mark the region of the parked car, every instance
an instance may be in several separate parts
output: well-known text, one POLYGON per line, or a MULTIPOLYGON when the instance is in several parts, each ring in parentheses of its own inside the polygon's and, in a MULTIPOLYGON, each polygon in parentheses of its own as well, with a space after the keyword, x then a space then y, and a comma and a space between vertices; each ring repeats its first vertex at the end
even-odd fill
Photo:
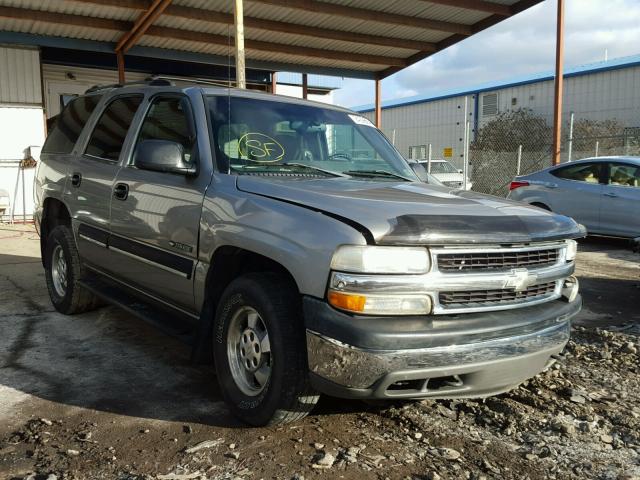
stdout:
POLYGON ((196 361, 212 356, 221 391, 232 412, 250 425, 266 425, 301 419, 316 405, 320 392, 344 398, 373 399, 485 397, 508 390, 541 371, 569 340, 570 320, 582 306, 574 273, 575 239, 585 233, 572 219, 510 201, 419 182, 408 162, 366 118, 341 108, 251 91, 193 86, 178 88, 157 79, 149 84, 96 88, 69 102, 45 142, 36 178, 36 216, 48 292, 56 310, 70 315, 96 308, 100 299, 120 306, 191 342, 196 361))
MULTIPOLYGON (((463 188, 464 177, 462 169, 458 169, 448 161, 441 159, 430 160, 418 160, 427 167, 427 171, 444 185, 449 187, 458 188, 463 188)), ((467 184, 467 190, 472 189, 472 182, 468 181, 467 184)))
POLYGON ((516 177, 510 186, 509 198, 528 203, 558 213, 569 216, 585 226, 590 234, 635 238, 640 236, 640 157, 611 156, 585 159, 551 167, 529 175, 516 177))

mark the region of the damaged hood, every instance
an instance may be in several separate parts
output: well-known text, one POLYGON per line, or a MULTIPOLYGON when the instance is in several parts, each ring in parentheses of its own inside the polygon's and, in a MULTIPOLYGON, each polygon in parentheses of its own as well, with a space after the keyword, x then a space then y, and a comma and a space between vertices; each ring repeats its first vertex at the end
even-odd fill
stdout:
POLYGON ((237 176, 237 185, 239 190, 292 203, 340 218, 352 224, 357 223, 366 230, 377 244, 428 244, 521 243, 583 237, 585 230, 572 219, 520 203, 497 197, 416 182, 369 181, 344 178, 306 179, 282 179, 253 176, 237 176))

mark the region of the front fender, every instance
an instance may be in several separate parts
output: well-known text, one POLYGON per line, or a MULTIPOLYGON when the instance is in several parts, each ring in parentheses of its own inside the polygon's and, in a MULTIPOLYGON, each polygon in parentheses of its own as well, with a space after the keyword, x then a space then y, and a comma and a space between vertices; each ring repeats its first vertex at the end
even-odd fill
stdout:
POLYGON ((367 244, 361 232, 337 219, 311 209, 270 198, 236 190, 234 176, 216 175, 204 201, 200 232, 199 259, 200 267, 196 273, 196 305, 203 305, 206 273, 210 260, 217 249, 224 246, 231 246, 257 253, 281 264, 293 277, 301 294, 322 298, 325 292, 332 254, 338 246, 344 244, 367 244))

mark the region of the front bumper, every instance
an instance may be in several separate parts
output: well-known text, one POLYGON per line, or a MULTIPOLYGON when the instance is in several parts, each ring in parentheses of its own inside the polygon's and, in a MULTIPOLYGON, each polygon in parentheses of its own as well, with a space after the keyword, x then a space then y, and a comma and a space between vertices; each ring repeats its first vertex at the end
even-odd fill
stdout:
POLYGON ((571 318, 580 310, 581 300, 579 296, 573 303, 558 300, 541 305, 510 311, 440 317, 375 318, 350 316, 334 310, 322 301, 308 298, 304 301, 309 366, 313 385, 323 393, 345 398, 435 398, 481 397, 497 394, 512 388, 543 370, 552 355, 561 352, 569 338, 571 318))

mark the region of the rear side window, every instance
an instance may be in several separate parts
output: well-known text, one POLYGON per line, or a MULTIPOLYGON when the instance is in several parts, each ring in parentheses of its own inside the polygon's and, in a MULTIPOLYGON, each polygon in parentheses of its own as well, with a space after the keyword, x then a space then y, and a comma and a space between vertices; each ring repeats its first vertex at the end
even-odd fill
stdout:
POLYGON ((56 117, 53 127, 48 136, 42 150, 43 153, 67 154, 72 152, 73 148, 90 116, 95 109, 101 98, 99 95, 92 95, 77 98, 68 103, 68 104, 61 114, 56 117))
POLYGON ((583 163, 559 168, 550 172, 553 175, 559 178, 590 183, 598 184, 600 181, 602 163, 583 163))
POLYGON ((129 129, 138 108, 142 102, 143 96, 138 96, 120 97, 110 103, 106 108, 98 121, 87 146, 85 154, 117 162, 129 129))

